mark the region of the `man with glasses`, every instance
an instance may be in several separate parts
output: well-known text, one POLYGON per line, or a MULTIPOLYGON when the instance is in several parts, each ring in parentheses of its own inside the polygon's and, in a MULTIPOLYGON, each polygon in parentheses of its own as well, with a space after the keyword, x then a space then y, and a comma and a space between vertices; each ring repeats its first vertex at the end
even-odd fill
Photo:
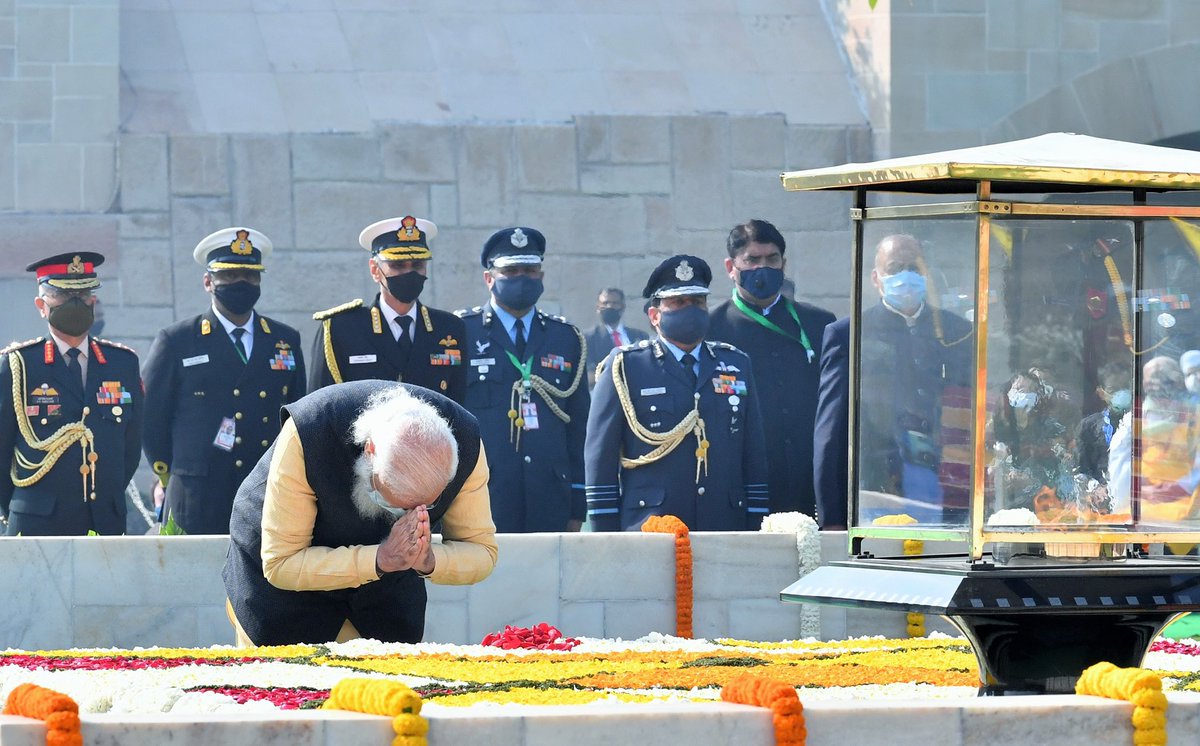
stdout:
POLYGON ((466 407, 478 420, 491 471, 490 491, 493 517, 499 532, 579 531, 585 514, 583 487, 583 448, 590 397, 584 378, 587 358, 586 343, 581 331, 563 318, 546 314, 535 307, 543 292, 545 238, 538 230, 518 226, 496 232, 485 243, 481 257, 483 277, 491 296, 486 305, 458 312, 466 324, 470 362, 466 407))
POLYGON ((728 342, 747 354, 753 360, 767 451, 770 512, 798 511, 815 518, 815 496, 812 470, 813 432, 820 372, 821 343, 825 327, 836 319, 832 313, 813 305, 788 299, 782 293, 786 266, 784 238, 772 223, 756 219, 734 227, 728 237, 725 269, 735 285, 732 298, 718 305, 711 313, 709 338, 728 342))
POLYGON ((647 315, 659 337, 613 350, 600 369, 587 428, 586 461, 588 515, 596 531, 637 531, 650 516, 674 515, 692 530, 756 530, 767 511, 767 468, 755 379, 748 356, 726 343, 705 341, 709 320, 707 301, 712 272, 702 259, 679 254, 663 262, 651 275, 643 294, 651 300, 647 315))
POLYGON ((139 464, 143 401, 137 355, 131 349, 90 335, 94 319, 95 289, 101 286, 95 271, 105 258, 96 252, 77 252, 53 256, 30 265, 25 270, 37 273, 38 293, 34 303, 48 324, 48 336, 12 345, 0 352, 0 456, 7 472, 0 480, 0 529, 9 536, 46 536, 121 535, 126 529, 125 489, 139 464))
POLYGON ((163 533, 228 534, 233 499, 238 487, 279 432, 279 408, 305 395, 305 371, 299 334, 294 328, 256 312, 264 264, 274 248, 267 236, 251 228, 231 227, 212 233, 199 242, 192 253, 195 261, 204 268, 203 287, 212 297, 207 311, 161 330, 152 345, 145 367, 147 411, 143 448, 159 480, 154 491, 165 499, 162 515, 163 533))
POLYGON ((321 324, 313 345, 310 390, 345 381, 376 379, 404 382, 430 389, 461 403, 465 400, 469 352, 465 346, 465 326, 454 314, 429 307, 418 300, 428 278, 428 264, 432 260, 431 241, 437 236, 437 226, 428 220, 405 216, 379 221, 363 229, 358 240, 361 246, 372 254, 367 267, 379 292, 368 306, 360 298, 313 315, 321 324))
POLYGON ((588 375, 590 388, 595 385, 595 374, 597 366, 608 356, 612 349, 649 338, 645 331, 626 326, 622 319, 626 306, 624 290, 614 287, 608 287, 600 291, 597 304, 597 314, 600 322, 587 334, 588 356, 588 375))
MULTIPOLYGON (((944 499, 964 500, 970 460, 963 457, 959 434, 968 413, 973 345, 972 325, 964 319, 927 302, 925 263, 920 242, 911 235, 895 234, 884 237, 877 245, 870 280, 881 302, 863 310, 860 333, 860 393, 857 430, 858 488, 905 499, 903 512, 923 523, 955 522, 962 516, 944 515, 944 499)), ((826 328, 821 361, 821 381, 814 436, 814 476, 817 492, 818 522, 823 529, 841 529, 847 527, 848 450, 850 383, 850 318, 842 318, 826 328)))

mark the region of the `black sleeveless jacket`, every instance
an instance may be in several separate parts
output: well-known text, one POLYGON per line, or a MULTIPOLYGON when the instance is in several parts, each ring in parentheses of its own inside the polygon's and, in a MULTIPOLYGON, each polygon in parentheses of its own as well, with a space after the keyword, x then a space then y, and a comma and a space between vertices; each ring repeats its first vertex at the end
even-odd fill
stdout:
MULTIPOLYGON (((275 445, 271 446, 242 484, 234 500, 230 529, 230 545, 222 577, 235 614, 249 638, 257 645, 331 642, 347 618, 364 637, 393 642, 419 643, 423 635, 426 591, 423 579, 411 571, 388 574, 380 580, 354 588, 325 591, 289 591, 272 586, 263 575, 261 553, 261 522, 267 479, 275 445)), ((325 387, 283 408, 282 420, 293 419, 304 450, 304 464, 308 482, 318 500, 312 545, 330 547, 378 544, 386 537, 394 520, 387 516, 369 520, 358 513, 352 501, 353 467, 363 448, 352 441, 352 423, 374 393, 401 386, 431 405, 449 422, 458 445, 459 465, 455 476, 430 511, 431 525, 440 520, 477 464, 480 450, 479 428, 474 416, 448 398, 420 387, 378 380, 366 380, 325 387)))

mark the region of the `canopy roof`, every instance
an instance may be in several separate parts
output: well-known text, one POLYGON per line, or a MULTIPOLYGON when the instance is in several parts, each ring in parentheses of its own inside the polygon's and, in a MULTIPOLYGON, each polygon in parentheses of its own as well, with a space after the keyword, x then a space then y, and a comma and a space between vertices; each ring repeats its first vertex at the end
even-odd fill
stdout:
POLYGON ((865 187, 874 190, 925 193, 974 193, 980 181, 992 181, 994 193, 1127 190, 1137 188, 1158 191, 1200 189, 1200 152, 1119 141, 1069 133, 1051 133, 1027 139, 929 154, 782 173, 781 178, 786 190, 852 189, 865 187))

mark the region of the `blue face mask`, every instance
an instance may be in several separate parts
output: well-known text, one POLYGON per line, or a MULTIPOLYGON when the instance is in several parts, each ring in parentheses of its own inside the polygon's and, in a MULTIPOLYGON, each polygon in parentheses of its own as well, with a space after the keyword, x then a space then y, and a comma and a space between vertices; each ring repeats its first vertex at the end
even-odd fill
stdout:
POLYGON ((884 275, 879 277, 882 288, 883 299, 890 307, 902 312, 911 313, 917 310, 926 299, 926 282, 924 276, 917 272, 910 270, 905 270, 893 275, 884 275))
POLYGON ((1132 394, 1130 390, 1119 390, 1112 395, 1110 402, 1110 408, 1114 414, 1122 415, 1130 410, 1132 403, 1132 394))
POLYGON ((377 489, 372 484, 367 493, 369 498, 374 504, 390 514, 394 518, 398 519, 407 513, 407 509, 394 506, 387 501, 377 489))
POLYGON ((520 275, 513 277, 496 277, 492 288, 492 292, 498 302, 507 308, 520 311, 528 309, 534 306, 544 291, 543 279, 524 275, 520 275))
POLYGON ((784 275, 781 269, 770 267, 760 267, 753 269, 739 271, 739 284, 753 297, 760 300, 769 300, 779 293, 783 285, 784 275))
POLYGON ((1009 391, 1007 396, 1010 404, 1014 409, 1032 409, 1036 404, 1038 400, 1038 394, 1034 392, 1027 392, 1009 391))
POLYGON ((658 324, 660 333, 669 340, 684 345, 694 345, 703 339, 708 329, 709 317, 707 310, 696 305, 691 305, 672 311, 660 311, 658 324))

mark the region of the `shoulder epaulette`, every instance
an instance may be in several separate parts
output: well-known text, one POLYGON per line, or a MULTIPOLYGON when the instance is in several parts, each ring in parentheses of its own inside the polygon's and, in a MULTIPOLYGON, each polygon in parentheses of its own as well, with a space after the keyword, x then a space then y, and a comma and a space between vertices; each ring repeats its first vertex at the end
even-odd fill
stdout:
POLYGON ((12 351, 40 343, 44 340, 44 336, 35 338, 19 342, 14 342, 0 350, 0 354, 6 354, 12 351))
POLYGON ((132 348, 123 344, 113 341, 101 338, 93 338, 98 343, 106 346, 124 350, 136 354, 136 351, 132 348))
POLYGON ((463 318, 472 315, 478 314, 482 312, 483 308, 482 306, 476 306, 469 309, 460 309, 453 312, 456 317, 463 318))
POLYGON ((706 343, 712 351, 713 350, 720 349, 732 351, 737 353, 745 355, 745 353, 735 346, 725 342, 715 341, 706 341, 706 343))
POLYGON ((639 349, 648 349, 651 343, 647 340, 642 340, 637 342, 633 342, 621 346, 620 349, 623 352, 627 352, 639 349))
POLYGON ((340 313, 363 306, 363 300, 359 298, 332 308, 314 313, 312 319, 320 321, 340 313))

